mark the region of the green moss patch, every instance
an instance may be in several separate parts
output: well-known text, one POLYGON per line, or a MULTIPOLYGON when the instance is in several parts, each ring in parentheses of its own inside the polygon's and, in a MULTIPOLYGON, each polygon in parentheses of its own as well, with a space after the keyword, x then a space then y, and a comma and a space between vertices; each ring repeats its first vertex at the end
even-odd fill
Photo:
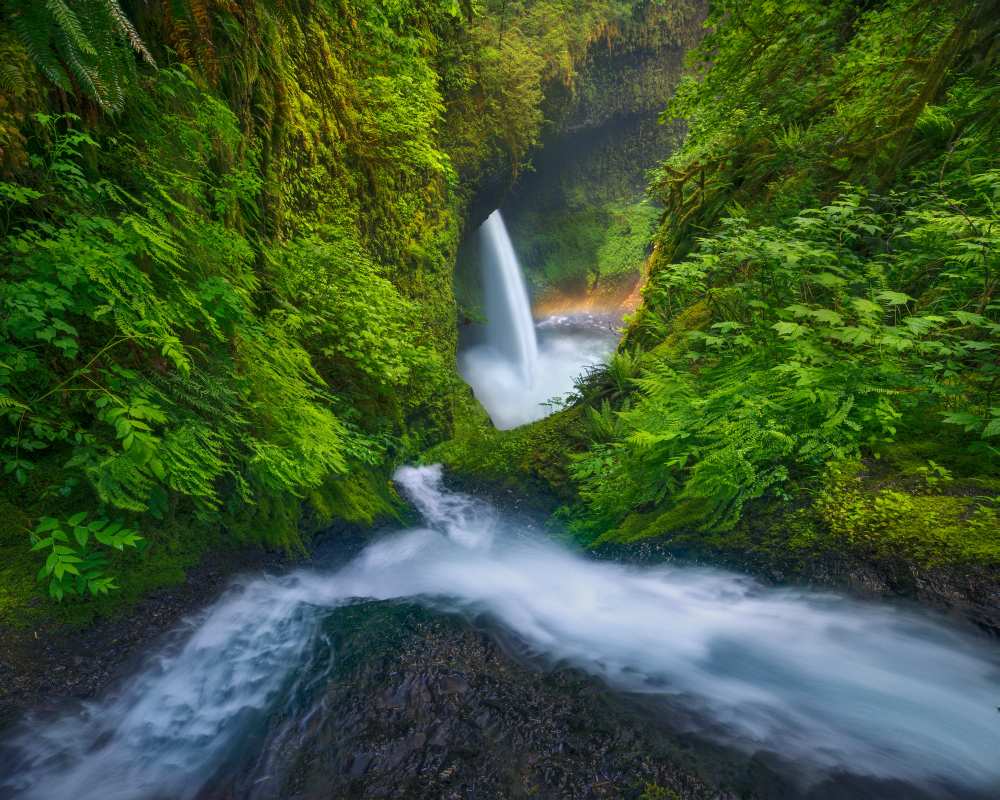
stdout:
POLYGON ((585 431, 580 408, 566 409, 536 422, 507 431, 496 430, 470 392, 456 412, 456 423, 453 437, 425 452, 421 459, 426 463, 442 462, 449 471, 461 477, 471 477, 499 488, 511 489, 527 494, 542 492, 564 500, 574 494, 568 471, 570 454, 582 448, 585 431))

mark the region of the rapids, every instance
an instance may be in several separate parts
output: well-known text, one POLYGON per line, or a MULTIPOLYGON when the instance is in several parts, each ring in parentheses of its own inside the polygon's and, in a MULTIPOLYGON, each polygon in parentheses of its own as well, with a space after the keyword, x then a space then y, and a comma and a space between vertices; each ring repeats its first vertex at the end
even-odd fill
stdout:
POLYGON ((174 635, 131 680, 110 695, 53 719, 30 719, 6 747, 0 796, 28 799, 133 800, 194 798, 241 748, 253 747, 254 734, 294 697, 316 693, 336 652, 322 637, 320 621, 337 606, 375 599, 409 598, 442 613, 486 617, 543 662, 569 664, 596 676, 616 691, 649 698, 652 715, 676 708, 699 734, 745 752, 774 751, 794 765, 804 783, 834 772, 901 780, 940 796, 995 796, 1000 790, 1000 673, 995 644, 924 613, 886 603, 862 603, 833 593, 766 587, 749 578, 721 570, 671 565, 633 566, 595 560, 475 498, 443 488, 441 466, 401 467, 395 481, 422 514, 423 525, 381 536, 344 565, 245 579, 174 635))

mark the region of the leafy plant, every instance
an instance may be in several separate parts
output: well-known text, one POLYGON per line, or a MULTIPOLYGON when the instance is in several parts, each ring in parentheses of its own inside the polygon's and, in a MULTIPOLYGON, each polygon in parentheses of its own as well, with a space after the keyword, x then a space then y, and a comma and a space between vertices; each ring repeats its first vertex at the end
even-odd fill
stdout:
POLYGON ((952 472, 946 467, 932 460, 928 460, 927 464, 916 469, 923 478, 928 488, 932 489, 940 484, 948 483, 953 480, 952 472))
POLYGON ((137 75, 135 63, 135 54, 155 68, 155 61, 130 20, 117 0, 5 0, 4 9, 10 16, 12 27, 36 66, 50 80, 64 91, 72 93, 77 88, 107 111, 121 112, 137 75))
POLYGON ((33 532, 31 550, 46 553, 46 559, 38 574, 38 581, 48 583, 48 594, 59 602, 67 596, 79 597, 105 595, 117 588, 115 578, 107 573, 109 563, 107 548, 120 551, 138 547, 143 540, 136 530, 106 519, 94 519, 88 522, 88 512, 82 511, 64 519, 45 517, 40 520, 33 532))
MULTIPOLYGON (((647 349, 630 407, 619 412, 616 424, 596 426, 592 447, 572 467, 587 509, 576 521, 586 537, 624 540, 685 530, 710 533, 734 529, 749 503, 767 494, 781 498, 819 479, 828 464, 877 454, 892 441, 931 438, 946 452, 974 455, 985 472, 995 469, 1000 307, 996 301, 1000 231, 996 153, 998 105, 994 2, 923 4, 900 0, 869 7, 850 2, 759 4, 728 0, 713 5, 709 34, 692 60, 693 69, 666 114, 686 118, 690 130, 683 146, 655 172, 652 189, 668 209, 659 231, 644 300, 625 341, 647 349)), ((951 465, 927 472, 931 482, 946 480, 951 465)))
MULTIPOLYGON (((457 334, 451 274, 464 206, 479 176, 517 173, 543 129, 546 93, 570 91, 593 40, 634 37, 630 46, 647 46, 638 29, 667 41, 673 24, 659 4, 644 5, 639 19, 630 0, 586 0, 556 26, 562 0, 512 4, 409 0, 387 3, 199 2, 184 0, 126 4, 111 0, 2 0, 0 85, 15 87, 0 111, 0 462, 25 514, 59 519, 60 505, 128 516, 154 541, 183 529, 177 550, 202 553, 202 540, 255 540, 294 550, 330 516, 369 520, 388 509, 387 469, 448 433, 461 389, 453 367, 457 334)), ((55 540, 42 548, 56 555, 46 579, 66 595, 91 555, 79 542, 55 540)), ((95 573, 78 591, 90 594, 113 585, 95 573)), ((122 561, 122 583, 134 563, 122 561)))

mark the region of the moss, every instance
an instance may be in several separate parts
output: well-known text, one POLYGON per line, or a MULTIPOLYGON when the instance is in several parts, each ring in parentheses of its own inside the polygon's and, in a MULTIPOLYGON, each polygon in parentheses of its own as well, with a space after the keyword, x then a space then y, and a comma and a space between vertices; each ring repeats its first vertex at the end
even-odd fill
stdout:
POLYGON ((839 547, 881 557, 901 557, 925 567, 956 565, 1000 566, 1000 515, 996 498, 975 494, 974 483, 958 481, 930 472, 921 473, 925 483, 906 490, 898 486, 871 486, 858 463, 832 466, 814 507, 817 518, 839 547))
POLYGON ((139 528, 145 542, 142 550, 108 551, 110 562, 108 573, 115 576, 120 589, 106 596, 53 603, 35 577, 44 561, 43 555, 30 550, 30 533, 39 517, 49 515, 65 517, 79 510, 87 495, 82 487, 61 485, 56 479, 59 474, 57 459, 41 460, 33 478, 43 489, 28 499, 20 487, 9 481, 0 494, 0 625, 24 627, 53 622, 82 625, 100 616, 114 615, 130 608, 152 590, 182 582, 188 569, 198 564, 209 551, 240 546, 239 542, 228 538, 222 526, 201 521, 188 509, 176 508, 162 520, 147 519, 139 528))
POLYGON ((929 464, 935 463, 943 466, 957 478, 974 482, 978 486, 994 493, 1000 493, 1000 475, 996 471, 1000 463, 993 459, 983 457, 983 453, 976 448, 970 448, 957 427, 953 431, 942 427, 933 415, 915 420, 919 425, 911 425, 903 440, 880 446, 877 455, 887 470, 911 477, 918 477, 924 474, 929 464))
MULTIPOLYGON (((21 532, 19 536, 12 535, 17 530, 5 526, 3 535, 0 539, 0 623, 13 624, 26 620, 32 607, 43 599, 39 586, 34 579, 40 565, 28 550, 26 532, 21 532)), ((6 520, 18 519, 22 513, 5 502, 0 507, 0 511, 6 520)))
POLYGON ((581 207, 547 211, 522 215, 514 232, 527 274, 537 293, 549 292, 576 293, 597 289, 608 281, 639 275, 659 213, 658 208, 640 199, 616 201, 600 204, 589 203, 581 207))
MULTIPOLYGON (((228 524, 202 520, 189 510, 176 511, 166 519, 157 521, 147 519, 140 529, 145 545, 141 551, 110 552, 109 574, 115 575, 119 590, 105 596, 53 603, 35 577, 45 558, 30 550, 29 533, 38 517, 44 514, 66 515, 77 509, 72 496, 41 506, 25 507, 16 491, 0 498, 0 517, 5 521, 0 530, 0 625, 15 627, 35 627, 50 622, 81 626, 100 618, 126 613, 152 591, 184 583, 190 571, 212 553, 224 565, 230 552, 235 561, 249 549, 265 547, 265 542, 274 543, 274 528, 293 526, 297 541, 306 543, 335 519, 350 524, 370 525, 384 518, 398 518, 402 505, 385 476, 378 470, 358 469, 310 494, 307 504, 294 498, 288 503, 262 502, 228 518, 228 524)), ((291 550, 304 553, 302 543, 291 550)))
POLYGON ((309 497, 311 507, 315 513, 316 525, 321 526, 337 519, 353 524, 370 525, 380 519, 399 516, 400 503, 385 475, 380 470, 359 468, 345 476, 330 480, 323 490, 314 493, 309 497))
POLYGON ((674 790, 666 788, 654 783, 650 783, 645 785, 641 794, 639 800, 681 800, 681 796, 674 790))
POLYGON ((507 431, 496 430, 469 392, 456 412, 454 434, 451 439, 426 451, 420 459, 426 463, 442 462, 452 473, 462 477, 472 477, 494 486, 530 494, 541 492, 565 499, 573 496, 573 488, 568 472, 570 453, 582 449, 585 432, 580 409, 571 407, 536 422, 507 431))
MULTIPOLYGON (((789 574, 809 574, 817 559, 832 557, 861 563, 902 562, 919 570, 1000 568, 1000 504, 995 494, 983 495, 976 479, 936 481, 935 476, 917 472, 919 482, 899 471, 873 471, 868 463, 850 462, 832 465, 820 487, 791 487, 792 501, 774 498, 755 502, 733 530, 705 533, 677 524, 674 518, 658 512, 632 513, 603 542, 626 543, 652 539, 671 553, 686 557, 752 565, 789 574)), ((692 512, 692 522, 697 522, 697 512, 692 512)))
POLYGON ((691 331, 701 330, 708 326, 712 319, 711 309, 706 301, 699 300, 681 311, 673 317, 665 331, 662 339, 655 335, 662 332, 655 330, 663 324, 657 315, 644 304, 628 319, 624 339, 626 343, 636 343, 640 345, 647 343, 649 333, 654 334, 654 344, 650 350, 651 359, 672 363, 683 357, 689 348, 688 335, 691 331))

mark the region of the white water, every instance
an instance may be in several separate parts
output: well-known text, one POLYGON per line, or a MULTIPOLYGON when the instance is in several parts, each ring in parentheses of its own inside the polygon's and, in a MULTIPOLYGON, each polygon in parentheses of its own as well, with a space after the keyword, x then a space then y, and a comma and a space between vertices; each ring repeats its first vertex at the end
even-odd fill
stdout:
POLYGON ((538 323, 539 347, 534 373, 530 384, 526 384, 520 371, 493 347, 487 344, 473 346, 461 351, 459 358, 459 371, 489 415, 495 427, 502 430, 513 428, 542 418, 553 411, 549 401, 560 399, 573 388, 574 382, 588 367, 604 362, 612 353, 618 338, 608 321, 578 317, 550 317, 538 323))
POLYGON ((538 356, 537 342, 530 305, 522 271, 499 209, 491 213, 480 229, 480 247, 487 319, 486 332, 488 344, 506 359, 519 375, 526 386, 530 386, 535 376, 538 356))
POLYGON ((500 212, 496 209, 480 227, 480 259, 488 320, 483 332, 483 341, 462 350, 459 357, 459 370, 498 429, 509 429, 542 418, 552 411, 549 401, 561 398, 573 388, 573 382, 585 369, 606 359, 613 350, 618 335, 606 327, 597 326, 594 319, 555 317, 534 324, 522 271, 500 212))
POLYGON ((717 570, 665 566, 635 567, 592 560, 511 522, 483 502, 442 489, 440 466, 400 469, 395 479, 425 517, 426 526, 385 536, 337 571, 299 571, 284 577, 261 577, 242 583, 187 626, 183 647, 166 649, 116 695, 54 721, 33 723, 16 742, 16 775, 0 787, 0 796, 52 800, 128 800, 194 797, 223 760, 245 743, 247 732, 302 681, 322 682, 322 673, 303 667, 311 652, 335 658, 319 634, 323 610, 362 598, 411 598, 445 611, 488 614, 538 655, 576 665, 620 689, 666 698, 692 710, 731 744, 748 751, 773 750, 794 761, 801 772, 847 769, 857 774, 900 779, 933 788, 940 781, 1000 793, 1000 676, 995 645, 926 617, 888 605, 856 602, 828 593, 766 588, 745 577, 717 570))

